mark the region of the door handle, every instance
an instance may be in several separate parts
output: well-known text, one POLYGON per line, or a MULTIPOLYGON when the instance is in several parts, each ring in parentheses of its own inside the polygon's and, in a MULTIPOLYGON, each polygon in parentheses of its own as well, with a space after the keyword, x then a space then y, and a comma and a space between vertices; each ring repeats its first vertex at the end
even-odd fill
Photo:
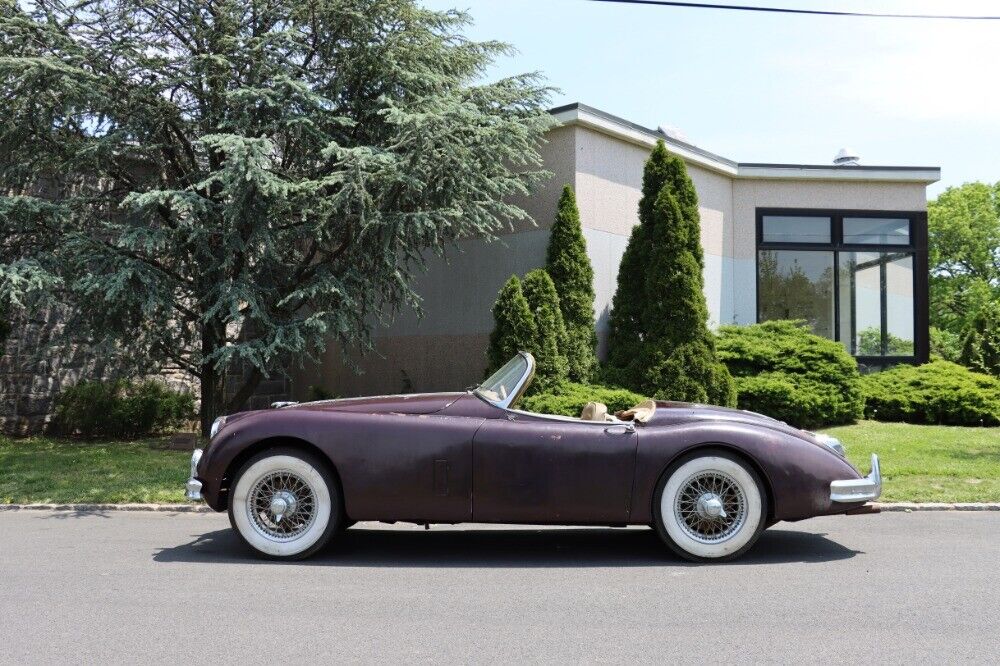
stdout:
POLYGON ((620 435, 630 433, 635 431, 635 427, 632 425, 615 425, 609 426, 605 428, 605 433, 613 435, 620 435))

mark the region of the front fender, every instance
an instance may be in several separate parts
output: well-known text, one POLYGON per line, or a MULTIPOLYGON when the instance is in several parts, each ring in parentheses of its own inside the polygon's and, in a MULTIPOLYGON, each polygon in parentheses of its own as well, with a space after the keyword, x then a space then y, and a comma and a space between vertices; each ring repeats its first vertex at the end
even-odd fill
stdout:
POLYGON ((321 412, 307 412, 276 409, 237 414, 230 418, 206 449, 198 465, 198 479, 203 483, 202 494, 207 504, 216 511, 226 510, 224 487, 225 475, 236 458, 254 444, 265 440, 283 438, 303 441, 317 448, 329 418, 321 412))
POLYGON ((861 504, 832 503, 830 499, 830 484, 833 480, 862 478, 859 472, 849 463, 826 447, 781 431, 745 423, 717 423, 690 423, 640 429, 636 465, 636 473, 630 522, 646 524, 652 521, 652 503, 658 481, 667 468, 681 456, 696 449, 708 447, 727 449, 748 459, 762 476, 771 499, 770 515, 775 520, 797 520, 817 516, 844 512, 861 504))

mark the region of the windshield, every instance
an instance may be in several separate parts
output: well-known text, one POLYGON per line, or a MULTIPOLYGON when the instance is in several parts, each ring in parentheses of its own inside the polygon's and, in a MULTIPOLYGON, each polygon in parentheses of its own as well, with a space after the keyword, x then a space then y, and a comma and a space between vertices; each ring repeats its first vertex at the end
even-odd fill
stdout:
POLYGON ((507 408, 518 397, 530 378, 533 365, 533 360, 529 354, 519 353, 483 382, 475 391, 480 396, 490 402, 507 408))

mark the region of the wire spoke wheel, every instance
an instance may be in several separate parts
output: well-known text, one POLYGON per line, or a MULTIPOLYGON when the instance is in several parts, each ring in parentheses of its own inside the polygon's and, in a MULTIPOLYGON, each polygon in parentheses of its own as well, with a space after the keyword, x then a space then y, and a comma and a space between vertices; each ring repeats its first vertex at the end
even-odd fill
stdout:
POLYGON ((317 513, 317 501, 316 492, 306 480, 289 470, 280 470, 267 473, 255 482, 248 495, 247 509, 251 524, 260 535, 273 541, 284 542, 295 540, 308 531, 316 519, 317 513))
POLYGON ((702 544, 717 544, 730 538, 741 530, 748 516, 746 495, 736 479, 721 470, 704 470, 691 475, 681 483, 674 504, 675 519, 688 537, 702 544))

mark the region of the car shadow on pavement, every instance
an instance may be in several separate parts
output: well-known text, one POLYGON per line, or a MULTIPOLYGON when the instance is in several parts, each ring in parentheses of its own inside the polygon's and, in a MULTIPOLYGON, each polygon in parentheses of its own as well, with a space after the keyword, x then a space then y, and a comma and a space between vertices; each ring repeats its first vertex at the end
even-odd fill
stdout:
MULTIPOLYGON (((672 554, 651 529, 584 528, 578 529, 495 529, 397 530, 356 527, 334 538, 329 545, 312 558, 296 564, 315 566, 421 567, 510 567, 514 568, 561 567, 700 566, 685 561, 672 554)), ((860 553, 828 539, 825 534, 771 528, 764 533, 754 548, 732 565, 825 562, 850 558, 860 553)), ((231 529, 207 532, 189 543, 163 549, 153 556, 156 562, 227 563, 273 563, 253 557, 231 529)))

